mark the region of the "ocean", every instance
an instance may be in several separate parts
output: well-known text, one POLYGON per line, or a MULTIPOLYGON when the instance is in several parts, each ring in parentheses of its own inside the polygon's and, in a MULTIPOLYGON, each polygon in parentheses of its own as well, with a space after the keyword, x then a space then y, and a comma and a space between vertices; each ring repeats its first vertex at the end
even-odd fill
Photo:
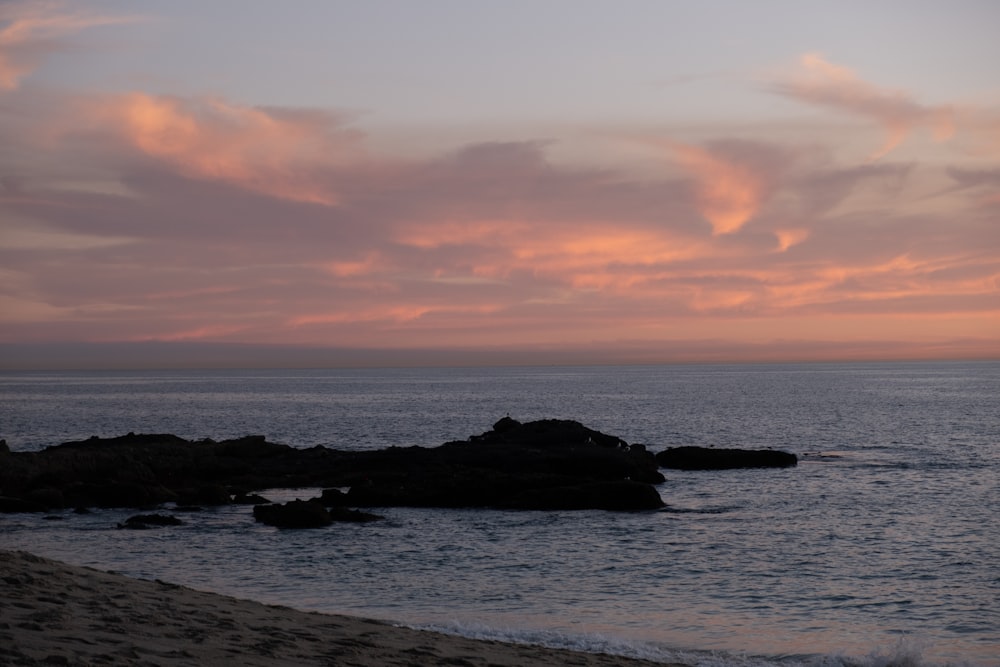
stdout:
MULTIPOLYGON (((668 481, 657 487, 668 508, 645 513, 511 511, 378 508, 386 521, 290 532, 256 524, 248 506, 212 508, 182 515, 186 525, 144 532, 115 529, 132 511, 101 510, 88 515, 0 515, 0 549, 22 549, 65 561, 303 609, 354 614, 477 637, 520 641, 701 665, 1000 665, 1000 362, 893 363, 308 370, 49 372, 0 374, 0 435, 14 451, 34 450, 66 441, 144 432, 217 439, 264 433, 274 443, 354 449, 437 444, 482 433, 507 414, 521 421, 548 418, 570 419, 653 450, 682 445, 783 449, 801 456, 797 468, 664 473, 668 481)), ((263 492, 275 501, 312 497, 314 489, 263 492)))

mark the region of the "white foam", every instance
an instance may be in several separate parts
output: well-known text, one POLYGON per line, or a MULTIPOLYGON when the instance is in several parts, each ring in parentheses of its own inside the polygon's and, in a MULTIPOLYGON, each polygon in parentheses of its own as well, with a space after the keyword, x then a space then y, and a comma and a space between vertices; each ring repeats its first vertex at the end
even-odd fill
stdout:
POLYGON ((654 643, 624 640, 599 634, 575 634, 552 630, 489 626, 474 622, 453 621, 446 623, 405 626, 421 630, 426 630, 470 638, 603 654, 667 663, 677 663, 698 667, 976 667, 976 663, 962 661, 941 663, 926 660, 923 655, 927 645, 923 642, 910 638, 901 639, 891 648, 874 650, 864 657, 856 657, 839 654, 787 656, 760 656, 714 651, 697 651, 676 649, 654 643))

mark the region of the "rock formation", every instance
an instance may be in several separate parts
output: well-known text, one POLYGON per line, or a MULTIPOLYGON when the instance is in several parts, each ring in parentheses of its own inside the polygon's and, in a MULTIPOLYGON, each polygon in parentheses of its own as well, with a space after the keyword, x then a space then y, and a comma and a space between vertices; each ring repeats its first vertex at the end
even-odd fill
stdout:
POLYGON ((303 449, 268 442, 262 435, 218 442, 210 440, 191 441, 167 434, 134 434, 108 439, 94 438, 50 447, 39 452, 14 452, 3 455, 5 465, 0 467, 0 511, 42 511, 70 507, 149 507, 170 501, 188 504, 209 505, 248 500, 249 491, 272 488, 319 487, 330 488, 328 506, 504 507, 526 509, 578 509, 645 510, 664 506, 653 485, 664 481, 653 455, 644 449, 569 420, 542 420, 523 424, 506 416, 488 432, 435 447, 393 447, 376 451, 344 451, 319 446, 303 449), (346 495, 335 490, 339 488, 350 488, 346 495))
POLYGON ((668 448, 656 454, 655 459, 661 467, 669 469, 688 470, 715 470, 745 468, 783 468, 797 465, 798 459, 795 454, 777 450, 748 450, 725 448, 720 449, 691 446, 668 448))

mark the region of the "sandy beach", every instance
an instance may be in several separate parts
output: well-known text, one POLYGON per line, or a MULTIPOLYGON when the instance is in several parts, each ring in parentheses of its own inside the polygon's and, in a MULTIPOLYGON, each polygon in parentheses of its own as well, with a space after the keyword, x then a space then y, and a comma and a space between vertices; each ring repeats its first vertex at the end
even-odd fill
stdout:
POLYGON ((311 665, 410 667, 432 665, 532 667, 546 665, 660 667, 664 664, 621 657, 472 639, 401 627, 374 620, 301 611, 199 591, 161 581, 148 581, 66 564, 23 552, 0 551, 0 663, 7 665, 156 665, 164 666, 237 664, 250 666, 311 665))

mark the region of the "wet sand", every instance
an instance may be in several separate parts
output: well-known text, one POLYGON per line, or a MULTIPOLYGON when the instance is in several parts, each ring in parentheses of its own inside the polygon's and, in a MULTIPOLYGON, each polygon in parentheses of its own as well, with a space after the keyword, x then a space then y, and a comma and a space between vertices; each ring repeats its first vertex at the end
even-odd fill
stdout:
POLYGON ((168 667, 234 664, 250 666, 304 665, 409 667, 439 665, 478 667, 534 667, 561 665, 588 667, 663 667, 664 664, 621 657, 466 638, 401 627, 374 620, 302 611, 199 591, 160 581, 146 581, 45 559, 26 552, 0 551, 0 665, 155 665, 168 667))

